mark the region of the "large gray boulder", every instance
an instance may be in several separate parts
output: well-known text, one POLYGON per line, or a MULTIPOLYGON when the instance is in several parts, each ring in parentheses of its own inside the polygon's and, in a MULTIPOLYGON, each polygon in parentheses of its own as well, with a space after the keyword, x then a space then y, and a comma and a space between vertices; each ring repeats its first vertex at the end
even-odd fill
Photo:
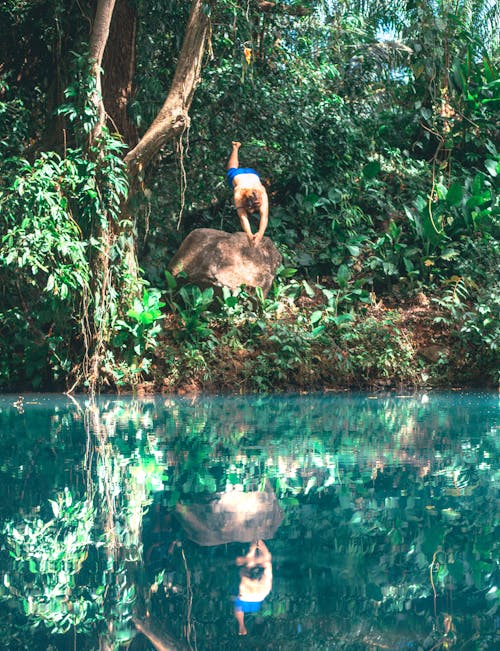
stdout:
POLYGON ((264 237, 257 247, 251 247, 246 236, 243 232, 232 233, 206 228, 193 230, 183 241, 178 251, 169 264, 169 269, 175 277, 182 271, 186 274, 189 281, 203 288, 208 287, 220 288, 224 286, 234 290, 243 285, 262 288, 264 295, 269 291, 282 257, 278 250, 268 237, 264 237))

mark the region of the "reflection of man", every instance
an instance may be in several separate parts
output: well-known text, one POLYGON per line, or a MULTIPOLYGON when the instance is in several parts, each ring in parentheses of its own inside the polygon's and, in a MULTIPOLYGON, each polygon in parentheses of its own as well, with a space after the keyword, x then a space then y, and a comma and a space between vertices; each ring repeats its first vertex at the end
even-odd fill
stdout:
POLYGON ((241 567, 239 589, 238 595, 234 602, 234 614, 239 626, 238 635, 246 635, 247 631, 244 621, 245 613, 257 612, 265 598, 272 589, 272 566, 271 561, 272 557, 264 541, 260 540, 251 545, 246 556, 237 557, 236 564, 241 567))

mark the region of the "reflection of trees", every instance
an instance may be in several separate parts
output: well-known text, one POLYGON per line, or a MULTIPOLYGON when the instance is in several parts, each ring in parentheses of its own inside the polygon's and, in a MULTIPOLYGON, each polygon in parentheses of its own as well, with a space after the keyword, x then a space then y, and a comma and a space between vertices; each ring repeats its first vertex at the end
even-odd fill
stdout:
MULTIPOLYGON (((141 595, 143 513, 155 492, 172 508, 180 501, 189 505, 220 495, 255 492, 270 482, 287 514, 272 548, 282 576, 275 598, 266 607, 272 615, 306 608, 312 620, 350 615, 382 618, 396 612, 414 616, 421 601, 433 613, 434 589, 439 613, 454 600, 485 599, 498 571, 499 532, 498 511, 498 438, 494 425, 494 412, 484 419, 475 397, 423 403, 419 398, 381 398, 373 399, 303 396, 296 398, 218 399, 129 401, 103 398, 97 406, 35 408, 34 420, 1 405, 0 508, 12 557, 0 556, 4 580, 3 597, 11 607, 15 602, 34 624, 43 620, 54 630, 100 631, 101 648, 116 648, 134 635, 130 619, 141 595)), ((195 600, 198 590, 223 591, 216 574, 205 575, 203 553, 190 547, 189 560, 194 592, 193 615, 203 621, 220 616, 220 605, 195 600)), ((182 603, 175 605, 175 616, 182 617, 182 603)), ((170 601, 162 614, 172 618, 170 601)), ((12 607, 5 621, 14 622, 12 607)))
POLYGON ((74 502, 71 494, 67 488, 52 501, 53 517, 47 521, 39 519, 27 519, 17 527, 11 520, 5 524, 4 531, 6 542, 12 561, 12 570, 4 575, 4 585, 8 592, 20 600, 25 614, 34 621, 43 621, 53 632, 64 633, 74 626, 84 631, 90 629, 92 622, 98 620, 103 603, 101 592, 93 594, 86 586, 76 585, 77 577, 85 562, 92 542, 92 531, 94 524, 94 513, 90 502, 74 502))
MULTIPOLYGON (((80 446, 80 470, 85 480, 76 482, 82 489, 80 499, 75 499, 66 486, 52 502, 53 517, 47 520, 40 517, 27 516, 21 521, 11 518, 5 521, 4 530, 11 557, 11 566, 5 573, 3 598, 11 603, 15 597, 34 626, 43 621, 55 632, 100 630, 100 649, 113 649, 130 639, 133 629, 130 622, 136 598, 135 573, 142 556, 141 541, 142 515, 158 473, 158 467, 153 457, 145 451, 145 444, 136 444, 144 414, 132 405, 124 409, 119 402, 109 408, 98 409, 92 404, 84 409, 78 407, 72 414, 75 423, 84 423, 87 436, 85 447, 80 446), (120 438, 120 445, 114 445, 117 422, 124 424, 134 433, 133 445, 128 446, 127 436, 120 438)), ((52 478, 55 484, 67 482, 74 469, 66 467, 66 472, 57 472, 52 478)), ((36 474, 41 469, 30 467, 30 475, 36 474)), ((42 504, 36 510, 43 510, 42 504)))
MULTIPOLYGON (((201 436, 207 441, 219 441, 223 439, 228 445, 237 444, 242 439, 264 442, 275 439, 278 431, 285 439, 288 433, 293 437, 297 436, 329 438, 333 443, 338 437, 344 445, 362 443, 382 444, 386 441, 397 447, 410 437, 416 445, 429 445, 425 437, 432 437, 435 432, 441 436, 451 433, 454 438, 472 430, 476 421, 483 425, 484 413, 477 397, 446 396, 446 400, 431 395, 428 401, 413 397, 375 396, 367 400, 365 395, 312 395, 288 398, 270 397, 247 398, 243 397, 182 399, 166 401, 166 410, 158 415, 158 425, 169 439, 180 433, 184 437, 201 436)), ((495 397, 492 393, 490 400, 493 408, 495 397)))

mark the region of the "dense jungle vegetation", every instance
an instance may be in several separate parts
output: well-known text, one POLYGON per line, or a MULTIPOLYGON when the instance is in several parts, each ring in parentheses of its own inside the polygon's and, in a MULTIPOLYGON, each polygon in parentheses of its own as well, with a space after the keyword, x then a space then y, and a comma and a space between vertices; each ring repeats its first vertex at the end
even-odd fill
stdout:
POLYGON ((0 7, 0 389, 111 389, 144 386, 167 391, 198 389, 242 391, 403 385, 491 385, 498 381, 500 328, 498 106, 499 6, 489 0, 286 0, 277 3, 260 0, 79 0, 6 0, 0 7), (269 236, 283 254, 283 263, 269 296, 243 289, 214 298, 213 291, 182 284, 165 270, 184 237, 196 227, 239 230, 224 172, 231 140, 242 140, 241 161, 261 171, 271 199, 269 236))

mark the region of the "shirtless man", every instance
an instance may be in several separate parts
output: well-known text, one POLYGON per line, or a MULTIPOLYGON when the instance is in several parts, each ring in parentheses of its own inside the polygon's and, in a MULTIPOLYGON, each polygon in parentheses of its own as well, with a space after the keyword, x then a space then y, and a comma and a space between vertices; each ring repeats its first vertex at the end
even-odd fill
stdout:
POLYGON ((250 246, 257 246, 261 241, 268 224, 268 196, 257 172, 251 168, 243 168, 239 167, 238 151, 241 145, 239 141, 232 141, 232 151, 227 164, 227 178, 230 186, 234 192, 234 202, 242 228, 248 238, 250 246), (255 235, 252 231, 249 220, 249 215, 258 212, 260 216, 259 228, 255 235))
POLYGON ((240 581, 238 595, 234 602, 234 615, 238 623, 238 635, 247 635, 244 618, 246 613, 253 613, 258 612, 265 598, 271 590, 273 577, 272 570, 272 556, 264 542, 260 539, 251 545, 247 554, 236 559, 236 564, 241 567, 240 574, 240 581))

